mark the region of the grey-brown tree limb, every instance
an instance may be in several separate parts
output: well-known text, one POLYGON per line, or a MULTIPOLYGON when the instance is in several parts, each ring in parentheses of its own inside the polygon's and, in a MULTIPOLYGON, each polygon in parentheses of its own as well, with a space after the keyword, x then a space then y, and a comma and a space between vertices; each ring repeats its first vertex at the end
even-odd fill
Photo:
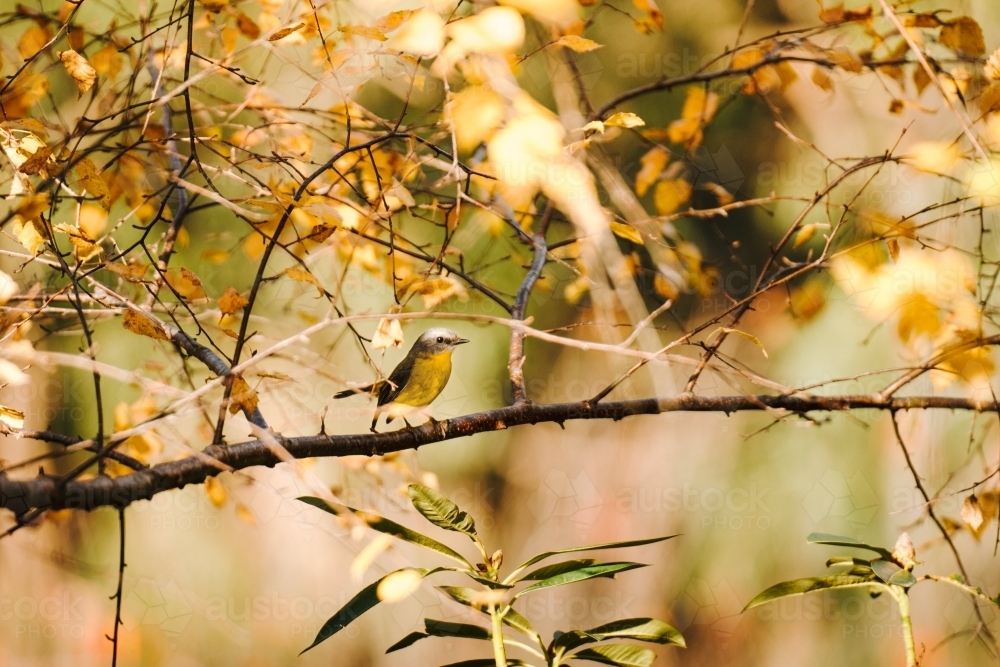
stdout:
MULTIPOLYGON (((866 409, 894 412, 917 409, 940 409, 982 411, 1000 411, 1000 404, 967 398, 938 396, 884 397, 877 395, 852 395, 830 396, 796 395, 701 396, 682 394, 675 397, 592 403, 587 402, 540 404, 527 402, 390 432, 343 435, 322 434, 287 438, 275 436, 294 458, 337 457, 356 455, 376 456, 476 434, 503 430, 515 426, 548 422, 562 424, 570 420, 609 419, 617 421, 626 417, 674 412, 711 412, 728 414, 740 411, 766 411, 781 410, 801 414, 814 411, 833 412, 866 409)), ((254 466, 274 467, 280 460, 264 442, 253 440, 237 444, 208 446, 200 455, 161 464, 117 477, 101 476, 84 480, 66 480, 58 476, 42 475, 29 479, 14 479, 0 471, 0 506, 13 512, 17 517, 36 516, 38 511, 64 509, 92 510, 104 506, 123 508, 137 501, 150 499, 158 493, 198 483, 227 469, 238 470, 254 466)))

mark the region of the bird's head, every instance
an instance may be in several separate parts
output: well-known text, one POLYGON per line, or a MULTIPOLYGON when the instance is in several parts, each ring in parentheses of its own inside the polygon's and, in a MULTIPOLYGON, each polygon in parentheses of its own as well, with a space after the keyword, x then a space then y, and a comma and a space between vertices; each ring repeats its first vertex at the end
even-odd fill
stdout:
POLYGON ((456 346, 469 342, 467 339, 461 338, 458 334, 451 330, 443 328, 433 328, 423 333, 414 344, 413 352, 424 355, 433 355, 448 351, 449 352, 456 346))

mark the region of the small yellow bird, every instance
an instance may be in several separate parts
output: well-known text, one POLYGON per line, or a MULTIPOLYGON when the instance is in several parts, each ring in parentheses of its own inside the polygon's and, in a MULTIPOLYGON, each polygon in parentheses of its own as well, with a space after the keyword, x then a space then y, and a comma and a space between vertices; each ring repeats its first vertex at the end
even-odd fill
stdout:
POLYGON ((393 406, 426 407, 442 392, 449 380, 452 368, 452 352, 456 346, 470 342, 453 331, 443 328, 431 328, 418 338, 403 361, 399 363, 386 380, 380 380, 371 384, 342 391, 334 395, 335 399, 345 398, 360 393, 378 393, 378 401, 371 428, 374 433, 378 419, 384 410, 389 409, 386 420, 387 424, 402 414, 402 410, 392 410, 393 406))

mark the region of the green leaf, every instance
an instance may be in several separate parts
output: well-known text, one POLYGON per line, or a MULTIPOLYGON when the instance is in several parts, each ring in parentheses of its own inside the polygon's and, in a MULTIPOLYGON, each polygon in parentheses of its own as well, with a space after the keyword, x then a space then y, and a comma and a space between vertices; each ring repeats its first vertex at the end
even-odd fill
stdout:
POLYGON ((408 493, 414 507, 429 521, 438 527, 462 533, 477 538, 474 521, 471 516, 446 497, 434 490, 419 484, 411 484, 408 488, 408 493))
POLYGON ((427 637, 456 637, 486 640, 490 640, 492 636, 489 629, 469 624, 448 622, 434 619, 425 619, 425 632, 415 632, 411 633, 386 650, 386 654, 405 648, 427 637))
MULTIPOLYGON (((378 515, 348 507, 342 506, 348 511, 354 514, 374 530, 395 537, 404 541, 422 546, 442 554, 458 562, 473 572, 474 566, 465 558, 447 546, 433 539, 378 515)), ((298 497, 300 501, 336 515, 337 511, 324 500, 316 497, 298 497)))
POLYGON ((429 637, 430 635, 420 632, 412 632, 388 648, 385 652, 387 654, 410 646, 420 640, 429 637))
POLYGON ((361 615, 379 603, 380 601, 377 595, 377 588, 382 581, 393 574, 404 570, 415 569, 422 578, 443 570, 439 568, 430 570, 418 568, 404 568, 386 575, 364 588, 358 593, 332 617, 325 622, 314 640, 300 655, 308 651, 346 627, 361 615))
POLYGON ((550 648, 557 656, 586 644, 614 638, 639 640, 686 647, 685 641, 680 632, 665 622, 651 618, 633 618, 619 620, 584 631, 572 631, 563 634, 554 639, 550 648))
POLYGON ((871 567, 876 576, 887 584, 900 586, 904 588, 909 588, 918 582, 911 572, 901 567, 894 562, 881 559, 877 559, 871 562, 871 567))
POLYGON ((522 564, 512 572, 505 581, 507 583, 514 583, 520 580, 515 578, 517 574, 534 564, 540 561, 553 556, 562 554, 596 550, 611 548, 623 548, 644 545, 664 541, 679 536, 677 535, 666 536, 629 541, 613 542, 544 552, 534 556, 522 564))
POLYGON ((869 566, 870 568, 871 561, 852 557, 837 556, 829 558, 826 562, 826 567, 830 567, 836 565, 841 565, 850 564, 862 566, 869 566))
MULTIPOLYGON (((455 601, 478 610, 489 616, 489 611, 483 603, 483 594, 479 591, 465 587, 445 586, 437 586, 441 590, 455 601)), ((500 608, 504 615, 502 621, 508 626, 517 630, 534 639, 537 643, 542 644, 539 633, 534 629, 530 622, 508 605, 500 608)))
POLYGON ((571 656, 570 659, 587 660, 604 664, 625 667, 650 667, 657 656, 653 651, 642 647, 624 644, 613 644, 585 649, 571 656))
POLYGON ((859 548, 873 551, 880 554, 884 559, 892 559, 891 551, 886 548, 870 545, 850 537, 834 535, 822 533, 812 533, 807 538, 808 543, 859 548))
POLYGON ((648 565, 632 562, 618 562, 614 563, 607 563, 582 567, 550 577, 528 587, 516 594, 515 598, 534 591, 551 587, 565 585, 600 577, 611 577, 620 572, 646 567, 648 565))
POLYGON ((863 586, 880 586, 881 584, 874 574, 861 575, 848 573, 801 579, 779 583, 765 590, 750 601, 743 610, 743 612, 776 599, 829 589, 844 588, 863 586))
POLYGON ((597 564, 599 561, 592 559, 577 559, 563 562, 541 567, 520 578, 519 581, 536 581, 546 579, 568 571, 597 564))
POLYGON ((425 630, 429 635, 439 637, 455 637, 475 639, 490 640, 492 636, 489 629, 475 625, 463 623, 450 622, 433 619, 425 619, 425 630))

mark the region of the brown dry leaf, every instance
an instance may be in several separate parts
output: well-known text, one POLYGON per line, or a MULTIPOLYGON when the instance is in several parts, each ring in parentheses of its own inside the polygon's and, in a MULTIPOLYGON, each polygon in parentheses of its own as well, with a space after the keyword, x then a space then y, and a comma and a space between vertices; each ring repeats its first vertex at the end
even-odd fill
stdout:
POLYGON ((712 193, 716 198, 719 206, 725 206, 732 203, 734 199, 733 195, 724 187, 720 184, 712 182, 708 182, 700 186, 705 190, 712 193))
POLYGON ((380 30, 374 27, 355 25, 343 25, 337 29, 347 37, 355 36, 384 42, 389 38, 380 30))
POLYGON ((222 296, 218 300, 218 305, 222 313, 226 315, 231 315, 248 305, 249 301, 237 292, 232 286, 226 288, 222 296))
POLYGON ((1000 84, 994 83, 989 86, 981 93, 979 101, 980 112, 984 114, 995 111, 1000 110, 1000 84))
POLYGON ((145 274, 150 265, 134 259, 125 264, 113 263, 106 263, 103 267, 129 282, 137 283, 142 282, 145 274))
POLYGON ((242 409, 252 413, 257 407, 259 399, 257 394, 241 376, 237 375, 233 377, 230 398, 229 412, 234 415, 242 409))
POLYGON ((311 284, 315 286, 321 296, 325 295, 325 292, 322 286, 316 277, 309 272, 298 268, 290 268, 286 271, 286 275, 294 280, 311 284))
POLYGON ((391 347, 399 347, 403 345, 404 341, 404 337, 399 320, 383 318, 380 319, 375 333, 372 339, 372 346, 376 349, 385 349, 391 347))
POLYGON ((978 538, 980 534, 980 529, 985 524, 983 513, 977 496, 973 493, 964 500, 961 510, 961 519, 973 534, 978 538))
POLYGON ((208 477, 205 481, 205 490, 209 499, 216 508, 220 508, 225 504, 227 497, 227 491, 220 481, 215 477, 208 477))
POLYGON ((236 503, 236 517, 248 525, 256 525, 256 518, 252 511, 248 507, 241 503, 236 503))
POLYGON ((926 88, 931 84, 932 80, 926 70, 922 67, 916 67, 913 74, 913 81, 917 91, 918 98, 926 88))
POLYGON ((568 48, 577 53, 584 53, 598 49, 603 47, 603 45, 586 38, 576 35, 565 35, 556 40, 558 45, 568 48))
POLYGON ((97 77, 97 73, 94 67, 81 55, 73 50, 58 52, 58 56, 62 63, 66 71, 74 80, 78 88, 79 96, 81 96, 93 86, 97 77))
POLYGON ((229 4, 229 0, 198 0, 199 3, 212 13, 218 13, 225 9, 229 4))
POLYGON ((900 252, 900 248, 899 243, 897 239, 892 238, 887 240, 887 247, 891 257, 894 262, 898 261, 900 252))
POLYGON ((43 28, 33 23, 22 35, 18 43, 17 48, 19 53, 22 58, 27 59, 37 54, 52 38, 51 32, 47 28, 43 28))
POLYGON ((979 56, 985 54, 986 50, 982 27, 971 17, 963 16, 945 22, 940 31, 939 42, 959 54, 967 56, 979 56))
POLYGON ((692 192, 692 187, 688 182, 682 179, 669 179, 660 181, 657 184, 654 191, 654 200, 657 210, 660 215, 668 215, 674 212, 689 200, 692 192))
POLYGON ((903 100, 897 99, 893 99, 890 103, 888 110, 890 114, 896 115, 900 115, 903 111, 905 107, 903 100))
POLYGON ((31 155, 17 170, 24 174, 33 175, 39 173, 49 160, 52 153, 52 148, 44 145, 35 150, 31 155))
POLYGON ((106 209, 110 209, 111 201, 109 187, 102 177, 95 164, 88 158, 84 158, 77 163, 73 170, 79 186, 83 188, 92 195, 99 198, 101 205, 106 209))
POLYGON ((635 183, 635 187, 637 195, 642 197, 657 180, 669 161, 669 155, 667 151, 657 146, 653 148, 643 155, 640 159, 641 169, 636 173, 635 183))
POLYGON ((237 26, 240 32, 252 40, 256 40, 260 37, 261 31, 258 25, 248 16, 241 12, 237 14, 237 26))
POLYGON ((827 24, 834 24, 842 22, 845 20, 845 11, 842 3, 832 7, 826 8, 822 8, 819 13, 820 20, 827 24))
POLYGON ((123 319, 123 324, 124 328, 136 334, 159 340, 169 340, 169 336, 165 332, 158 323, 137 311, 129 308, 124 314, 123 319))
POLYGON ((268 41, 273 42, 283 39, 296 32, 305 26, 305 23, 299 23, 299 24, 281 29, 272 34, 268 39, 268 41))

